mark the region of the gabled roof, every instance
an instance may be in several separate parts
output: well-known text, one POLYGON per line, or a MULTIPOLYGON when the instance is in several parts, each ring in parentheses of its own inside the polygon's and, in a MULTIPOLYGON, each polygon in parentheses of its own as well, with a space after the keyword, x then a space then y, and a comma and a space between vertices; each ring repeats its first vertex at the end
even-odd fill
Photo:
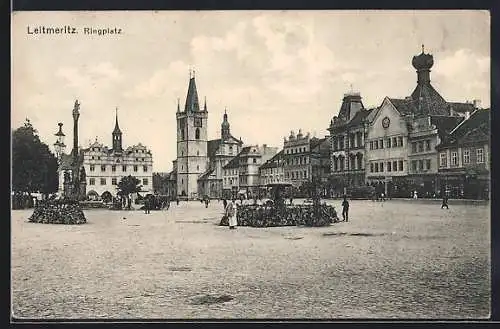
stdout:
POLYGON ((416 109, 415 102, 410 98, 404 99, 392 98, 388 98, 389 100, 397 110, 399 112, 403 115, 405 115, 418 112, 417 111, 417 107, 416 109))
POLYGON ((454 111, 455 112, 464 114, 467 112, 471 113, 475 111, 476 110, 474 106, 474 104, 470 103, 450 102, 448 102, 449 109, 454 111))
POLYGON ((215 170, 214 169, 210 169, 206 171, 206 172, 201 175, 200 175, 198 179, 201 180, 205 180, 210 178, 210 174, 211 175, 213 174, 215 170))
POLYGON ((278 167, 278 163, 285 157, 283 157, 284 153, 283 150, 282 150, 277 153, 271 158, 262 165, 261 165, 259 169, 275 168, 278 167))
POLYGON ((362 123, 368 116, 373 110, 374 109, 364 109, 360 111, 356 113, 356 114, 353 118, 348 124, 351 126, 357 125, 362 123))
POLYGON ((216 139, 214 140, 209 140, 207 143, 207 154, 209 158, 210 158, 214 157, 221 143, 221 139, 216 139))
POLYGON ((431 124, 435 125, 438 130, 438 135, 441 140, 445 139, 458 124, 464 120, 464 117, 442 116, 431 116, 430 118, 431 124))
POLYGON ((239 168, 239 155, 241 154, 238 154, 227 163, 223 168, 224 169, 232 169, 239 168))
POLYGON ((456 143, 460 140, 466 139, 472 141, 478 141, 476 142, 487 140, 490 138, 490 134, 491 130, 490 125, 490 109, 478 109, 472 113, 468 119, 463 119, 463 121, 452 130, 449 136, 447 136, 439 146, 440 148, 452 145, 456 143))

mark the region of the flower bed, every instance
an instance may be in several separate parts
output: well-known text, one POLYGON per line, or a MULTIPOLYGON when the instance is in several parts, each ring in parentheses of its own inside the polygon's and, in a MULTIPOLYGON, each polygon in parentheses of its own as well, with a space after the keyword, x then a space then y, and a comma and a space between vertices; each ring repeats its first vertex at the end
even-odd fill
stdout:
MULTIPOLYGON (((334 207, 329 205, 319 205, 317 209, 312 205, 305 205, 287 206, 281 209, 275 207, 262 205, 237 205, 237 221, 239 226, 264 227, 289 226, 297 226, 301 225, 314 227, 327 226, 338 221, 337 213, 334 207)), ((228 220, 225 215, 220 222, 220 226, 228 226, 228 220)))
POLYGON ((74 201, 50 200, 52 201, 44 201, 37 204, 32 215, 28 220, 35 223, 56 224, 82 224, 86 223, 86 219, 82 210, 78 202, 74 201))

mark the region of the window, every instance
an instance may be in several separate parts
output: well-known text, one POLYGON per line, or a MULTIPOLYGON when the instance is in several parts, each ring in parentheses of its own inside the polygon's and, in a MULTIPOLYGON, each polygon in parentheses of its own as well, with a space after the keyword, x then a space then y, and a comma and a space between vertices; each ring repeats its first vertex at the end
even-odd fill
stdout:
POLYGON ((304 178, 307 178, 307 171, 304 171, 304 178))
POLYGON ((380 139, 379 142, 380 148, 383 149, 384 147, 383 139, 380 139))
POLYGON ((457 166, 458 164, 458 156, 456 151, 452 152, 451 153, 451 165, 453 166, 457 166))
POLYGON ((398 145, 399 147, 403 147, 403 137, 398 137, 398 145))
POLYGON ((106 171, 106 165, 101 165, 101 171, 104 172, 106 171))
POLYGON ((185 138, 185 133, 183 128, 181 128, 181 140, 184 140, 185 138))
POLYGON ((399 171, 403 171, 403 161, 401 160, 399 160, 399 171))
POLYGON ((412 171, 415 172, 417 171, 417 162, 416 160, 412 160, 411 163, 412 171))
POLYGON ((148 185, 148 179, 147 178, 143 178, 142 182, 144 186, 145 185, 148 185))
POLYGON ((93 161, 95 157, 93 156, 91 156, 91 158, 93 161))
POLYGON ((111 167, 113 173, 114 172, 116 171, 116 165, 112 165, 112 169, 111 167))
POLYGON ((374 164, 372 163, 370 163, 370 172, 374 172, 374 164))
POLYGON ((256 158, 253 158, 253 163, 256 163, 256 158))
POLYGON ((89 185, 95 185, 95 178, 89 178, 89 185))
POLYGON ((380 164, 380 172, 384 172, 384 164, 382 161, 380 164))
POLYGON ((419 143, 418 141, 418 152, 423 152, 424 150, 424 144, 421 140, 419 143))
POLYGON ((125 172, 126 172, 127 168, 127 166, 126 165, 122 165, 122 171, 125 172))
POLYGON ((134 172, 137 172, 138 171, 138 167, 139 166, 135 165, 133 167, 134 172))
POLYGON ((144 165, 143 167, 143 171, 146 172, 148 171, 148 169, 147 165, 144 165))
POLYGON ((194 126, 197 127, 202 127, 202 118, 194 118, 194 126))
POLYGON ((370 150, 373 150, 374 148, 373 141, 370 141, 370 150))
POLYGON ((90 165, 90 168, 89 168, 91 172, 95 171, 95 166, 94 165, 90 165))
POLYGON ((412 153, 416 153, 417 151, 417 143, 413 142, 412 142, 411 146, 412 144, 412 153))
POLYGON ((429 159, 424 160, 426 161, 426 169, 429 170, 431 169, 431 160, 429 159))
POLYGON ((376 140, 375 142, 374 140, 375 149, 378 149, 379 148, 378 144, 378 140, 376 140))
POLYGON ((199 128, 196 128, 195 133, 195 139, 198 139, 196 140, 200 139, 200 132, 199 128))
POLYGON ((375 163, 375 172, 378 172, 379 170, 379 164, 377 163, 375 163))
POLYGON ((398 138, 394 137, 392 139, 392 147, 397 147, 397 139, 398 138))
POLYGON ((197 170, 199 170, 199 165, 197 165, 197 170))
POLYGON ((482 148, 478 148, 477 150, 476 148, 476 163, 484 163, 484 150, 482 148))
POLYGON ((440 167, 446 167, 447 165, 447 157, 446 153, 440 153, 440 167))
POLYGON ((386 141, 386 144, 387 148, 391 148, 391 140, 389 137, 386 141))
POLYGON ((106 185, 106 178, 101 178, 100 181, 100 185, 106 185))
POLYGON ((98 157, 97 157, 99 161, 101 158, 99 155, 98 157))
POLYGON ((464 149, 466 150, 463 150, 463 163, 465 164, 469 164, 470 162, 470 151, 468 149, 464 149))
POLYGON ((392 167, 392 163, 390 161, 388 162, 387 163, 387 171, 390 172, 391 172, 392 167))
POLYGON ((112 178, 112 185, 117 185, 117 178, 112 178))
POLYGON ((431 150, 430 141, 431 140, 426 140, 425 143, 425 149, 426 151, 430 151, 431 150))
POLYGON ((424 162, 423 160, 419 160, 418 164, 419 162, 419 171, 423 171, 424 167, 424 162))
POLYGON ((393 166, 392 170, 394 171, 398 171, 398 165, 397 161, 393 161, 393 165, 392 168, 393 166))

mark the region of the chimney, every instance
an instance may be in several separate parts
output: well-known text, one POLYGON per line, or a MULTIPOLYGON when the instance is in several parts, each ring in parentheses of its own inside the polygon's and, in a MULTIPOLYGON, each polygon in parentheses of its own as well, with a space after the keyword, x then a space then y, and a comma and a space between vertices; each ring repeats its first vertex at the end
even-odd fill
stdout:
POLYGON ((474 99, 473 101, 473 105, 475 109, 479 109, 481 105, 481 100, 477 99, 474 99))

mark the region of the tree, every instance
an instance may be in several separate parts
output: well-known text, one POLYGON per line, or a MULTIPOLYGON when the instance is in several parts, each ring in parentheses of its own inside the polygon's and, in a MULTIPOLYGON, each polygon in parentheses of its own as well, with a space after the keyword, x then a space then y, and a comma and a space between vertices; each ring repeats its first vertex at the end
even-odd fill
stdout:
POLYGON ((12 132, 12 190, 17 194, 29 194, 35 192, 46 194, 57 192, 58 186, 58 166, 57 159, 46 144, 41 142, 36 130, 27 118, 23 126, 18 128, 12 132))
POLYGON ((118 184, 118 195, 122 196, 126 196, 130 194, 140 192, 142 188, 140 184, 140 180, 130 175, 122 178, 118 184))

